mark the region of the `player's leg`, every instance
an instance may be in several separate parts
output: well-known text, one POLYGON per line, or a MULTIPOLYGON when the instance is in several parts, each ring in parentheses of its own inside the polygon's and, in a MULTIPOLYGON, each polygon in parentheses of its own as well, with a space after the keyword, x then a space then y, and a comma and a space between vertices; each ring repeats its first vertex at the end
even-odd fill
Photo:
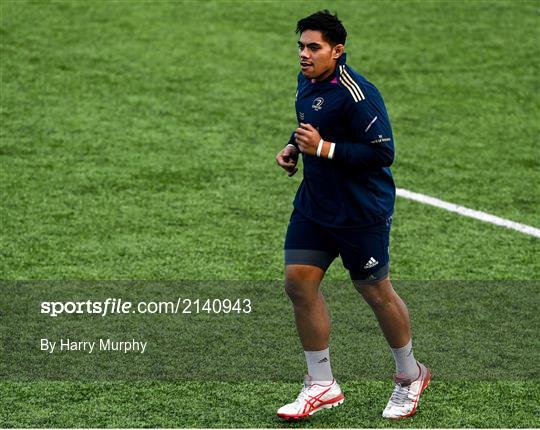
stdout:
POLYGON ((337 250, 331 236, 327 234, 324 228, 306 218, 294 210, 289 223, 285 240, 285 290, 292 303, 298 332, 304 351, 320 351, 328 348, 330 325, 329 317, 325 302, 319 287, 326 271, 337 255, 337 250))
POLYGON ((295 319, 297 329, 301 343, 305 351, 320 351, 328 348, 328 344, 330 331, 330 320, 324 299, 319 287, 324 275, 324 270, 320 267, 312 265, 290 264, 285 267, 285 290, 292 303, 295 319))
POLYGON ((412 349, 411 327, 408 310, 406 305, 393 288, 389 278, 389 241, 391 218, 370 228, 348 231, 340 245, 340 250, 345 267, 349 270, 351 277, 356 288, 373 311, 393 354, 396 366, 395 387, 394 392, 383 414, 385 418, 404 418, 411 415, 415 412, 419 397, 431 379, 429 369, 416 361, 412 349))
POLYGON ((388 276, 381 280, 373 281, 357 280, 353 281, 357 289, 373 311, 393 354, 396 366, 396 374, 394 378, 394 390, 386 407, 382 413, 385 418, 399 419, 411 416, 416 412, 420 396, 431 380, 431 373, 429 369, 415 359, 413 352, 409 314, 406 305, 394 290, 388 276))
MULTIPOLYGON (((340 250, 345 267, 349 270, 351 278, 356 288, 374 312, 385 337, 392 351, 407 347, 411 340, 411 332, 409 314, 406 305, 394 290, 389 278, 390 263, 389 246, 391 218, 367 228, 352 229, 346 232, 336 231, 335 235, 340 235, 340 250)), ((418 369, 415 361, 410 359, 413 350, 409 348, 403 360, 399 354, 395 354, 397 367, 397 373, 400 377, 415 378, 418 374, 418 369)))
POLYGON ((412 342, 410 320, 408 310, 404 302, 395 291, 388 276, 384 278, 376 281, 354 280, 353 282, 356 288, 371 308, 375 315, 393 354, 396 366, 396 376, 402 379, 414 380, 418 377, 420 372, 412 350, 412 342))
MULTIPOLYGON (((378 281, 364 280, 353 280, 356 289, 370 306, 374 313, 388 343, 391 348, 401 348, 407 345, 411 339, 411 332, 409 315, 408 310, 405 304, 395 291, 388 276, 378 281)), ((410 374, 411 369, 405 368, 404 373, 408 376, 416 376, 417 370, 415 365, 412 370, 415 374, 410 374)))
POLYGON ((285 244, 285 290, 292 303, 297 330, 304 350, 308 371, 301 392, 295 401, 278 409, 278 416, 285 419, 296 419, 309 416, 321 409, 328 408, 341 404, 344 398, 339 386, 333 378, 330 361, 329 348, 330 320, 324 299, 320 289, 320 284, 328 267, 337 254, 325 233, 320 227, 296 213, 293 213, 288 229, 285 244))

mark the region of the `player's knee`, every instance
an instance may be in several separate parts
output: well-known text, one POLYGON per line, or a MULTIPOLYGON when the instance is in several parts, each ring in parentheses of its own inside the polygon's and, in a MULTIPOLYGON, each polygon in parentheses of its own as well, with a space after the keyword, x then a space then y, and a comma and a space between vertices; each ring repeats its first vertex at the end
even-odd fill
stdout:
POLYGON ((293 303, 308 302, 316 299, 318 295, 320 281, 317 279, 310 279, 306 274, 301 271, 290 270, 290 268, 287 269, 285 283, 285 291, 293 303))
POLYGON ((391 292, 384 283, 386 281, 382 281, 375 283, 371 284, 361 283, 355 283, 356 288, 362 296, 365 301, 374 309, 379 309, 387 306, 392 304, 394 300, 394 294, 392 294, 393 290, 391 292))
POLYGON ((286 293, 289 298, 293 303, 298 301, 302 299, 302 294, 294 283, 288 280, 286 280, 285 285, 285 291, 286 293))
POLYGON ((363 292, 365 293, 361 293, 364 299, 369 305, 372 309, 380 309, 392 304, 392 299, 384 295, 375 293, 367 293, 363 292))
POLYGON ((285 284, 285 290, 288 296, 293 303, 307 302, 315 296, 312 290, 307 286, 305 282, 300 281, 296 279, 291 279, 287 278, 285 284))

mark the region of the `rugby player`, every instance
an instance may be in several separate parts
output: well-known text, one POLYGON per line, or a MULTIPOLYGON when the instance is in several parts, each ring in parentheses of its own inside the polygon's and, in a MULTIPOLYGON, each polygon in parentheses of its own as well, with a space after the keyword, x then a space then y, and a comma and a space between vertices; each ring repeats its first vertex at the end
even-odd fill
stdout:
POLYGON ((406 305, 394 290, 389 278, 389 240, 395 197, 395 187, 390 167, 394 158, 394 140, 388 115, 381 95, 375 86, 347 64, 344 50, 347 33, 337 16, 326 11, 320 11, 298 21, 297 25, 300 71, 298 78, 296 109, 298 124, 288 143, 276 156, 276 162, 292 176, 296 171, 299 154, 303 161, 303 180, 296 194, 285 240, 285 289, 292 302, 297 330, 305 353, 308 372, 301 391, 294 402, 279 408, 278 416, 285 419, 304 418, 324 408, 330 408, 344 402, 344 396, 332 373, 329 350, 330 321, 327 309, 319 287, 326 271, 335 258, 340 255, 354 285, 374 312, 395 360, 394 388, 382 417, 397 419, 408 417, 415 413, 421 393, 430 382, 430 370, 414 358, 409 317, 406 305))

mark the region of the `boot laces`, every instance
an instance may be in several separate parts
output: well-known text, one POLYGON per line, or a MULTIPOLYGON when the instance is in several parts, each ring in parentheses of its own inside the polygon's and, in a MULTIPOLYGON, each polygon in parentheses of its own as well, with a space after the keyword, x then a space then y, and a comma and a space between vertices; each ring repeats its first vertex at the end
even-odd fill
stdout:
POLYGON ((391 396, 390 401, 394 406, 400 406, 404 404, 408 400, 410 400, 410 393, 411 383, 404 383, 396 382, 395 385, 394 390, 391 396))
POLYGON ((304 384, 296 400, 295 399, 295 403, 300 403, 307 399, 309 397, 309 393, 308 393, 313 386, 314 385, 310 385, 304 384))

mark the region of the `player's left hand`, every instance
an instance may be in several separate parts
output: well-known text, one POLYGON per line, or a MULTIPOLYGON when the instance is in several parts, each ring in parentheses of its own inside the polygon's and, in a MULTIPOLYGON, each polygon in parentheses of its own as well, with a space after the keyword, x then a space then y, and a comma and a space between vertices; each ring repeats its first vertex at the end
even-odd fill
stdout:
POLYGON ((321 137, 317 129, 310 124, 300 123, 300 127, 295 130, 295 141, 298 145, 299 148, 302 153, 310 155, 316 155, 319 142, 320 142, 321 137))

